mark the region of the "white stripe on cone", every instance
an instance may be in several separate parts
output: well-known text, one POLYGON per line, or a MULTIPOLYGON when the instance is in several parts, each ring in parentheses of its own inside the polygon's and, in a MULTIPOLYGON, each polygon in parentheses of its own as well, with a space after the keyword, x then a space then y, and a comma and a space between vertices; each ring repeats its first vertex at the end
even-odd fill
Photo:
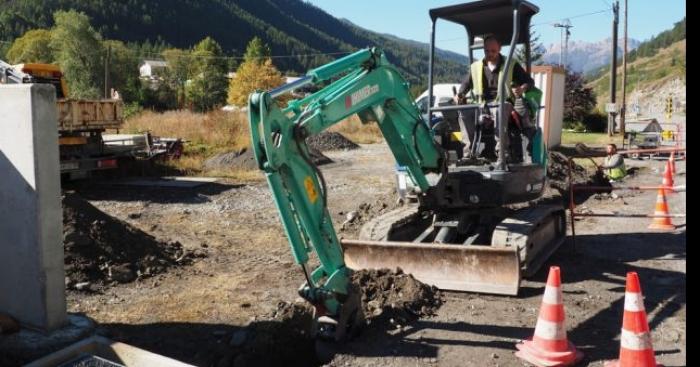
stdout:
POLYGON ((553 322, 545 320, 539 318, 537 322, 535 330, 534 335, 540 338, 550 340, 562 340, 566 339, 566 332, 565 328, 564 323, 553 322))
POLYGON ((637 351, 647 350, 652 348, 651 336, 648 332, 640 333, 636 333, 623 329, 622 328, 621 335, 621 347, 625 349, 637 351))
POLYGON ((625 297, 624 310, 632 312, 640 312, 645 310, 644 307, 643 298, 641 293, 636 293, 626 292, 625 297))
POLYGON ((546 286, 545 289, 542 301, 549 304, 554 305, 562 304, 562 297, 560 287, 546 286))

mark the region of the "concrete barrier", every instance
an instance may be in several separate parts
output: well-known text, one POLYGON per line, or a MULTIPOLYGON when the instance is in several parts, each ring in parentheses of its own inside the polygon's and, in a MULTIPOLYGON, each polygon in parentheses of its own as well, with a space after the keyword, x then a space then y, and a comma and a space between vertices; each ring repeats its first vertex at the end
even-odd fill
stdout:
POLYGON ((57 117, 54 88, 49 85, 26 84, 0 86, 0 173, 0 312, 7 313, 19 321, 22 326, 51 331, 61 327, 66 321, 66 312, 62 234, 62 211, 61 207, 57 117))

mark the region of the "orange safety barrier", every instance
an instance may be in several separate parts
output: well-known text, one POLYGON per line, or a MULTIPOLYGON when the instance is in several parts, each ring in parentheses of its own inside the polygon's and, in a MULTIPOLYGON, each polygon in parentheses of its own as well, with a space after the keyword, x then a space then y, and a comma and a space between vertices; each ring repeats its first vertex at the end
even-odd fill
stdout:
MULTIPOLYGON (((629 218, 652 218, 653 220, 649 228, 657 230, 671 230, 669 224, 671 223, 670 218, 685 218, 686 214, 670 214, 665 199, 665 194, 663 198, 664 204, 659 203, 660 198, 657 195, 657 202, 654 214, 622 213, 577 213, 575 209, 574 195, 575 191, 600 191, 625 190, 655 190, 667 192, 674 192, 685 191, 685 186, 673 186, 673 181, 672 176, 666 176, 670 174, 671 166, 670 161, 667 161, 664 175, 664 179, 661 186, 625 186, 627 187, 616 186, 607 187, 601 186, 586 186, 574 185, 572 180, 573 166, 573 160, 579 158, 591 158, 591 156, 585 155, 568 156, 569 207, 573 248, 575 249, 575 217, 606 217, 629 218)), ((673 147, 669 148, 648 149, 630 150, 623 150, 617 151, 621 154, 634 153, 668 152, 672 153, 679 152, 685 152, 685 148, 673 147)))

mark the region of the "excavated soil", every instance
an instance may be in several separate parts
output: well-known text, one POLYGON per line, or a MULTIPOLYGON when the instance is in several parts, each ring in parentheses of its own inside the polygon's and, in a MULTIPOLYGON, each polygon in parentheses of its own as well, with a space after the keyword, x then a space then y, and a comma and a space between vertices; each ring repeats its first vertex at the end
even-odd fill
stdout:
POLYGON ((388 269, 362 270, 354 273, 352 278, 353 282, 359 285, 362 292, 362 300, 363 310, 369 324, 380 325, 390 324, 399 327, 419 318, 433 316, 442 303, 441 293, 436 287, 427 285, 418 281, 410 274, 405 274, 400 268, 393 271, 388 269))
POLYGON ((194 257, 206 257, 206 252, 200 250, 193 252, 185 251, 179 242, 162 242, 150 235, 122 221, 108 215, 98 209, 75 193, 65 193, 62 199, 63 215, 64 259, 66 275, 66 287, 81 290, 95 290, 105 287, 114 282, 125 283, 165 272, 168 268, 191 263, 194 257))
MULTIPOLYGON (((208 170, 227 169, 257 170, 258 166, 252 150, 244 148, 242 150, 218 154, 208 159, 204 163, 204 169, 208 170)), ((331 159, 324 155, 317 149, 309 147, 309 154, 310 152, 312 162, 317 165, 332 163, 331 159)))
MULTIPOLYGON (((566 155, 555 151, 550 151, 547 167, 547 178, 548 176, 550 186, 563 193, 568 191, 569 164, 566 155)), ((573 184, 583 184, 595 181, 595 176, 592 177, 590 173, 582 166, 574 162, 571 171, 573 184)))
MULTIPOLYGON (((314 349, 314 342, 309 335, 313 314, 312 306, 302 301, 291 303, 280 301, 276 310, 251 324, 244 330, 234 333, 231 344, 240 346, 235 357, 230 357, 234 366, 308 366, 319 365, 314 349)), ((388 329, 399 328, 420 318, 434 316, 436 311, 443 303, 440 291, 436 288, 417 281, 412 275, 403 273, 400 269, 395 270, 383 269, 379 270, 363 270, 353 273, 352 282, 360 288, 362 305, 368 329, 388 329)))
POLYGON ((335 132, 330 132, 326 131, 317 135, 311 136, 306 139, 306 142, 309 147, 321 151, 344 150, 349 150, 358 149, 360 146, 346 138, 342 134, 335 132))

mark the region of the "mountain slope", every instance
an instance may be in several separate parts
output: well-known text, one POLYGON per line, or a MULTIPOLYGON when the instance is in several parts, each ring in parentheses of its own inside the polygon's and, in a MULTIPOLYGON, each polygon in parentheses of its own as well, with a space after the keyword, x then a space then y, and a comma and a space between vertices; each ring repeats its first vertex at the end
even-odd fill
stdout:
MULTIPOLYGON (((579 72, 587 73, 600 67, 610 63, 611 55, 612 41, 611 37, 598 42, 570 41, 568 46, 567 61, 571 70, 579 72)), ((561 44, 551 44, 546 50, 544 58, 545 63, 558 64, 561 51, 561 44)), ((634 50, 640 45, 639 41, 632 39, 628 39, 628 51, 634 50)), ((623 38, 618 41, 618 55, 622 55, 623 38)))
MULTIPOLYGON (((654 115, 661 114, 666 96, 673 96, 679 107, 684 108, 686 99, 686 39, 675 43, 665 48, 659 49, 655 55, 650 57, 639 57, 627 66, 627 99, 628 107, 631 111, 630 105, 636 103, 640 106, 641 112, 646 115, 654 115)), ((598 104, 601 109, 609 99, 610 77, 609 72, 587 84, 593 88, 598 100, 598 104)), ((619 101, 622 84, 622 70, 620 66, 617 73, 617 95, 619 101)))
MULTIPOLYGON (((428 51, 426 45, 376 33, 356 26, 351 23, 333 17, 317 7, 299 0, 125 0, 121 1, 101 0, 1 0, 0 5, 0 40, 9 41, 34 28, 49 28, 52 24, 52 13, 57 10, 75 9, 84 12, 91 17, 93 24, 105 38, 134 42, 163 42, 179 48, 188 48, 209 35, 220 43, 227 54, 241 54, 252 37, 258 36, 270 45, 273 55, 305 55, 292 57, 275 58, 274 62, 282 70, 301 72, 337 58, 340 53, 350 52, 369 46, 379 46, 385 50, 389 59, 411 83, 425 83, 427 77, 428 51)), ((437 81, 460 80, 466 69, 467 58, 456 54, 442 51, 438 53, 437 81)))

